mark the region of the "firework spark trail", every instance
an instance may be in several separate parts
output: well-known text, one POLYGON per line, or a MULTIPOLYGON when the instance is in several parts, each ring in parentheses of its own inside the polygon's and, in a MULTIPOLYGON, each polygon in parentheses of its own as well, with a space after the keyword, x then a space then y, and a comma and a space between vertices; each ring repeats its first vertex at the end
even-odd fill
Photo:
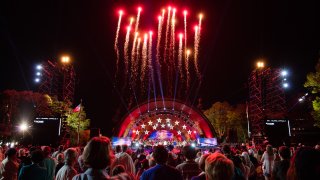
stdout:
POLYGON ((149 71, 151 74, 152 75, 153 75, 153 71, 152 58, 152 34, 153 34, 151 30, 149 33, 149 38, 148 53, 148 65, 149 71))
POLYGON ((159 23, 158 21, 158 33, 157 40, 156 55, 156 59, 158 68, 160 69, 160 45, 161 41, 162 29, 164 14, 164 10, 162 16, 159 16, 158 19, 159 23))
POLYGON ((141 85, 142 93, 144 88, 145 74, 147 69, 146 69, 148 57, 147 50, 147 45, 148 35, 146 34, 145 33, 144 38, 142 49, 142 56, 141 71, 141 75, 140 79, 141 81, 141 85))
POLYGON ((173 67, 175 67, 175 37, 176 39, 175 32, 175 16, 176 10, 174 7, 172 15, 171 28, 171 37, 170 52, 172 56, 173 67))
MULTIPOLYGON (((184 46, 186 50, 187 44, 187 12, 188 11, 184 10, 184 44, 185 42, 184 46)), ((186 52, 185 55, 185 59, 187 55, 187 54, 186 52)))
POLYGON ((128 50, 129 44, 130 34, 131 26, 128 26, 127 28, 126 39, 125 37, 124 51, 125 69, 125 73, 127 76, 129 69, 129 55, 128 50))
POLYGON ((118 73, 119 63, 119 50, 118 43, 119 33, 121 25, 121 21, 123 13, 123 12, 121 9, 119 12, 119 18, 117 27, 115 40, 114 47, 116 54, 116 74, 118 73))
POLYGON ((185 70, 187 75, 186 82, 187 88, 185 89, 189 90, 190 86, 190 75, 189 68, 189 64, 190 50, 186 50, 186 54, 185 65, 185 70))
MULTIPOLYGON (((131 57, 131 68, 132 76, 135 77, 136 77, 136 65, 135 67, 136 62, 136 58, 135 53, 136 55, 135 51, 136 53, 136 43, 138 36, 138 32, 135 32, 134 38, 132 46, 131 57)), ((132 80, 132 82, 133 84, 136 80, 134 77, 132 80)))
POLYGON ((134 31, 135 33, 138 32, 139 21, 140 19, 140 15, 142 8, 140 7, 139 6, 137 15, 136 19, 135 30, 134 31))
POLYGON ((197 25, 195 28, 194 44, 194 64, 196 73, 198 77, 198 80, 200 80, 199 77, 200 79, 200 75, 198 63, 198 55, 199 45, 199 41, 198 34, 199 36, 198 30, 199 32, 199 28, 197 25))
POLYGON ((170 21, 171 7, 169 7, 168 10, 167 22, 166 27, 166 34, 165 39, 164 52, 163 61, 166 62, 167 62, 167 48, 169 33, 170 21))
POLYGON ((142 38, 138 37, 138 42, 137 43, 135 56, 136 58, 134 59, 136 59, 134 63, 135 70, 137 71, 136 76, 138 72, 138 66, 140 58, 140 51, 141 47, 140 49, 141 45, 141 39, 142 38))
POLYGON ((182 60, 183 46, 183 40, 182 42, 183 35, 181 32, 179 35, 179 42, 178 57, 178 63, 179 71, 181 79, 183 78, 182 64, 182 60))

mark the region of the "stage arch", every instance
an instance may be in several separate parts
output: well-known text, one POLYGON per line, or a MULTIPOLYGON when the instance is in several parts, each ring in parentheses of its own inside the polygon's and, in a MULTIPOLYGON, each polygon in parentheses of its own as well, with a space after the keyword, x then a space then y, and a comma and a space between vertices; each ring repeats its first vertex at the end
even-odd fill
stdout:
POLYGON ((121 138, 130 137, 134 141, 138 140, 157 139, 165 139, 175 141, 192 141, 198 138, 215 138, 215 133, 214 129, 206 117, 198 110, 194 107, 178 101, 174 101, 170 99, 171 100, 159 100, 151 102, 147 102, 139 105, 132 110, 123 118, 114 135, 121 138))

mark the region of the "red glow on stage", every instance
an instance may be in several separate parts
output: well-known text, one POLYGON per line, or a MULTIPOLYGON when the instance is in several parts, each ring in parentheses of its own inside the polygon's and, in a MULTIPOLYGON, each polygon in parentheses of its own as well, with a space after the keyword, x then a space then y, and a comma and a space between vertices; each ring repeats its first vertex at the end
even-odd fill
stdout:
POLYGON ((138 7, 138 11, 142 11, 142 8, 140 7, 138 7))
POLYGON ((118 11, 119 15, 123 15, 124 11, 123 13, 123 10, 120 10, 118 11))
POLYGON ((182 39, 183 37, 183 33, 179 33, 179 38, 182 39))

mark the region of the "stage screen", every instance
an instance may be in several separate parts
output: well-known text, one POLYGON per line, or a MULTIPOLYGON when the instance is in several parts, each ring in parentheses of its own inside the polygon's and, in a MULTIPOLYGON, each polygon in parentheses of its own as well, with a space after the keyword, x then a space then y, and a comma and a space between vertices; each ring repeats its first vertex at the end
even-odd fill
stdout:
POLYGON ((269 120, 266 120, 265 123, 265 132, 268 139, 272 145, 277 146, 283 145, 283 142, 287 142, 290 136, 291 136, 290 129, 290 124, 289 120, 285 119, 273 119, 269 120))
POLYGON ((60 118, 54 117, 38 117, 34 119, 32 127, 33 143, 37 145, 53 145, 57 143, 58 142, 58 138, 60 134, 60 127, 61 123, 60 118))
POLYGON ((131 142, 132 144, 131 139, 132 138, 126 137, 127 138, 112 137, 112 146, 122 145, 126 144, 127 146, 131 146, 131 142))
POLYGON ((164 130, 159 130, 161 131, 156 131, 152 133, 149 137, 149 139, 164 140, 168 140, 173 139, 174 135, 170 131, 164 130))
POLYGON ((198 138, 198 145, 201 147, 216 146, 218 145, 217 140, 216 138, 198 138))

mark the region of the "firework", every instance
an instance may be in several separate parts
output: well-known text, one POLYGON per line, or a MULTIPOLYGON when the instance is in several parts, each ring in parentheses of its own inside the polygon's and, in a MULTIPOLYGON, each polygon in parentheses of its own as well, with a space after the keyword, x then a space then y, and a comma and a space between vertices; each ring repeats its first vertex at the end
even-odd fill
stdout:
MULTIPOLYGON (((124 59, 125 63, 124 61, 125 65, 125 74, 128 74, 129 66, 129 57, 128 50, 129 44, 130 34, 131 26, 129 26, 128 25, 127 30, 124 46, 124 59)), ((132 24, 131 22, 130 24, 132 24)))
POLYGON ((178 63, 179 71, 181 79, 183 78, 182 64, 182 60, 183 46, 183 40, 182 42, 183 35, 181 32, 179 35, 179 42, 178 57, 178 63))
POLYGON ((185 65, 186 77, 187 75, 186 79, 187 89, 188 90, 190 86, 190 79, 189 64, 189 59, 191 51, 188 49, 186 51, 185 65))
POLYGON ((116 53, 116 69, 117 67, 116 71, 118 71, 119 61, 119 57, 120 59, 119 54, 118 41, 120 28, 121 26, 121 21, 123 13, 123 11, 121 10, 119 10, 119 16, 117 28, 116 33, 115 41, 114 45, 114 49, 116 53))
POLYGON ((174 8, 173 10, 171 24, 171 38, 170 49, 170 53, 172 57, 170 58, 172 58, 172 62, 174 63, 173 65, 175 66, 175 41, 176 36, 175 35, 175 17, 176 9, 174 8))
MULTIPOLYGON (((176 95, 181 97, 184 93, 186 96, 188 92, 194 92, 190 89, 191 80, 196 80, 200 87, 201 76, 199 69, 199 54, 203 15, 201 14, 197 17, 198 19, 194 34, 194 43, 192 43, 193 55, 190 54, 190 50, 187 49, 188 43, 187 39, 188 35, 187 19, 188 13, 186 9, 182 11, 183 16, 178 16, 176 8, 170 5, 167 9, 163 9, 158 17, 156 37, 153 43, 152 30, 139 37, 139 32, 143 31, 139 26, 144 25, 140 23, 142 7, 137 8, 135 20, 131 17, 126 30, 126 34, 122 40, 119 34, 124 11, 119 11, 119 17, 114 44, 114 48, 117 57, 116 61, 117 65, 116 73, 118 73, 119 64, 123 59, 124 71, 123 69, 125 84, 130 84, 130 87, 125 85, 123 88, 130 88, 130 93, 133 89, 133 95, 137 102, 136 89, 139 84, 141 89, 140 91, 142 97, 148 97, 148 103, 151 98, 156 98, 157 90, 162 98, 170 96, 175 99, 176 95), (123 48, 123 53, 119 49, 119 42, 124 41, 123 48), (182 28, 182 32, 176 35, 176 29, 182 28), (177 24, 180 17, 183 20, 181 24, 177 24), (124 56, 122 58, 120 54, 124 56), (192 78, 194 76, 197 78, 192 78)), ((133 103, 132 95, 127 98, 130 98, 133 103)), ((189 46, 192 44, 189 41, 189 46)))
POLYGON ((139 22, 140 18, 140 14, 142 10, 142 8, 140 7, 138 7, 138 11, 136 19, 135 30, 134 32, 136 33, 138 30, 139 22))
MULTIPOLYGON (((184 39, 185 43, 184 46, 186 49, 187 45, 187 14, 188 14, 187 10, 185 10, 183 11, 184 19, 184 39)), ((188 53, 185 53, 185 57, 186 59, 186 54, 188 53)))
MULTIPOLYGON (((136 44, 138 36, 139 33, 137 32, 135 32, 134 38, 132 46, 131 57, 131 70, 133 77, 136 77, 136 64, 135 66, 136 62, 136 51, 135 47, 136 49, 136 44)), ((135 80, 134 78, 132 82, 136 81, 135 80)))
MULTIPOLYGON (((162 16, 158 16, 158 34, 157 39, 156 54, 156 58, 157 66, 160 67, 160 47, 161 39, 163 19, 162 16)), ((164 13, 163 14, 164 16, 164 13)))
POLYGON ((140 81, 141 79, 141 84, 142 92, 144 88, 144 84, 146 69, 148 57, 147 50, 147 45, 148 35, 146 34, 144 34, 144 38, 142 48, 142 57, 141 70, 141 74, 140 81))
POLYGON ((195 30, 194 41, 194 64, 196 73, 199 79, 199 73, 200 75, 198 64, 198 56, 199 44, 199 40, 198 35, 199 27, 197 26, 195 26, 195 30))
POLYGON ((169 5, 168 10, 167 20, 166 29, 165 40, 164 51, 164 55, 163 58, 165 63, 167 61, 166 57, 167 51, 167 47, 169 34, 170 20, 171 11, 171 7, 169 5))

